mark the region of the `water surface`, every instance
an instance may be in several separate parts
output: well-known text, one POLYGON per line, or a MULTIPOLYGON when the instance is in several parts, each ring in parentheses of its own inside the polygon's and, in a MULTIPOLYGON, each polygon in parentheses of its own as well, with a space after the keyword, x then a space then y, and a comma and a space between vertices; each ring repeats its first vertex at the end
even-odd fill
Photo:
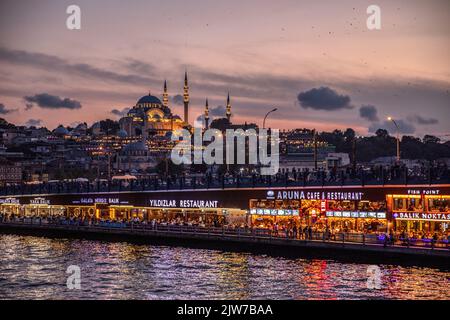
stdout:
POLYGON ((71 239, 53 239, 28 236, 0 235, 0 299, 448 299, 450 295, 450 272, 432 268, 379 265, 381 272, 381 290, 367 290, 367 264, 353 263, 316 259, 292 259, 247 253, 224 252, 216 250, 199 249, 71 239), (81 289, 69 290, 66 285, 67 277, 66 270, 69 265, 78 265, 81 270, 81 289))

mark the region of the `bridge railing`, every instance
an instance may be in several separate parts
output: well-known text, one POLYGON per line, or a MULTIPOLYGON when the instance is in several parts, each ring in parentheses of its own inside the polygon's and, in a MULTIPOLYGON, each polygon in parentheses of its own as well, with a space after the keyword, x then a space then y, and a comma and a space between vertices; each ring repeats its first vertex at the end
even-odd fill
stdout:
POLYGON ((112 192, 129 191, 169 190, 200 189, 254 188, 259 187, 296 187, 319 186, 376 185, 399 185, 422 184, 426 185, 450 183, 450 173, 448 169, 432 170, 420 173, 415 173, 398 169, 379 173, 362 171, 356 174, 351 172, 330 173, 330 171, 309 171, 294 173, 281 173, 274 176, 244 175, 227 176, 223 175, 218 176, 206 175, 201 177, 193 176, 169 177, 165 178, 157 177, 126 181, 119 180, 83 182, 77 181, 31 184, 10 184, 0 188, 0 195, 47 194, 112 192))
POLYGON ((0 224, 58 227, 63 228, 98 230, 105 231, 148 233, 204 235, 223 237, 265 239, 284 239, 290 241, 308 241, 338 243, 350 243, 366 245, 391 246, 398 246, 411 248, 438 249, 443 249, 450 250, 448 238, 443 240, 404 238, 399 237, 391 239, 384 234, 345 233, 315 232, 296 232, 281 230, 274 231, 274 230, 258 228, 236 228, 224 226, 220 227, 196 225, 176 225, 160 223, 156 224, 105 222, 86 223, 79 221, 33 218, 20 218, 8 219, 0 216, 0 224))

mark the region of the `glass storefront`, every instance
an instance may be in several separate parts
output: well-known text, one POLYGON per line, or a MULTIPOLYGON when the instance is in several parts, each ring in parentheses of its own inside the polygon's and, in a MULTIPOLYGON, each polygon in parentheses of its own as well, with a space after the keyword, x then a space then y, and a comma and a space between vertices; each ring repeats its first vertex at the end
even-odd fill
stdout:
POLYGON ((444 195, 388 195, 388 201, 391 205, 395 231, 409 236, 418 238, 425 237, 429 237, 435 235, 440 238, 444 238, 449 234, 450 212, 449 206, 450 202, 450 196, 444 195))
POLYGON ((260 200, 250 200, 250 210, 252 226, 263 228, 272 228, 275 224, 282 227, 291 227, 295 226, 298 228, 311 227, 316 231, 322 231, 328 228, 337 232, 341 231, 350 232, 377 232, 386 231, 387 225, 386 203, 382 201, 370 202, 372 201, 338 200, 268 200, 264 199, 260 200))
POLYGON ((206 209, 196 208, 183 209, 181 208, 156 208, 98 204, 90 206, 72 206, 38 205, 0 204, 0 213, 8 217, 21 217, 62 218, 95 221, 110 221, 125 222, 129 221, 142 222, 149 222, 154 221, 160 223, 197 226, 209 226, 220 227, 225 225, 235 227, 245 227, 248 223, 248 211, 237 209, 211 208, 206 209))
POLYGON ((149 223, 153 221, 160 223, 199 226, 212 226, 251 227, 267 229, 289 229, 310 227, 314 231, 373 233, 390 232, 414 234, 421 236, 437 233, 441 236, 448 235, 448 227, 450 223, 450 198, 446 190, 430 189, 394 189, 389 192, 368 187, 363 189, 337 191, 333 189, 297 190, 246 190, 235 194, 237 198, 243 194, 238 204, 226 193, 216 190, 213 196, 204 196, 202 200, 187 199, 184 194, 182 200, 174 196, 152 199, 145 199, 143 194, 100 196, 79 196, 71 198, 43 197, 8 197, 0 198, 0 213, 7 216, 34 217, 63 217, 74 220, 130 222, 129 221, 149 223), (240 209, 224 208, 218 206, 229 205, 239 205, 240 209), (67 201, 68 205, 54 205, 61 201, 67 201), (133 205, 133 203, 147 203, 148 206, 133 205), (22 200, 30 203, 21 204, 22 200))

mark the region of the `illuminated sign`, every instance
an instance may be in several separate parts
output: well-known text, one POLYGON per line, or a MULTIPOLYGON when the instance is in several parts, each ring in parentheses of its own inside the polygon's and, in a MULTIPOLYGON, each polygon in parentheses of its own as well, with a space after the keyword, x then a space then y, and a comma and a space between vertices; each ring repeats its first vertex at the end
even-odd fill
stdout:
POLYGON ((321 212, 324 213, 326 212, 326 201, 321 201, 321 212))
POLYGON ((326 217, 348 218, 361 218, 382 219, 386 219, 386 212, 365 212, 351 211, 353 212, 347 211, 327 211, 326 213, 326 217))
POLYGON ((121 202, 119 198, 115 198, 107 197, 109 198, 104 197, 100 197, 94 198, 90 197, 88 198, 81 198, 80 200, 76 201, 76 200, 71 202, 75 204, 120 204, 125 202, 121 202))
POLYGON ((407 192, 410 195, 422 195, 420 194, 427 195, 438 195, 440 194, 440 190, 438 189, 432 189, 422 190, 412 189, 408 189, 407 192))
POLYGON ((377 218, 382 219, 386 219, 386 213, 384 212, 377 212, 377 218))
POLYGON ((30 199, 30 204, 37 205, 48 205, 50 204, 50 200, 48 200, 44 198, 39 197, 39 198, 30 199))
POLYGON ((150 199, 149 202, 149 206, 152 207, 175 208, 217 208, 218 206, 218 201, 216 200, 178 200, 154 199, 150 199))
POLYGON ((393 217, 396 219, 401 220, 421 220, 440 221, 450 221, 450 213, 428 213, 406 212, 400 212, 398 213, 394 213, 393 217))
POLYGON ((368 212, 367 215, 369 218, 377 218, 377 213, 375 212, 368 212))
POLYGON ((251 215, 255 215, 280 216, 299 216, 299 210, 283 209, 256 209, 254 208, 249 211, 251 215))
MULTIPOLYGON (((281 200, 362 200, 364 193, 362 192, 324 192, 316 191, 312 192, 298 191, 278 191, 276 194, 276 199, 281 200)), ((273 198, 273 196, 269 197, 268 193, 267 199, 273 198)))
POLYGON ((16 198, 3 198, 5 199, 0 199, 0 204, 20 204, 20 200, 16 198))

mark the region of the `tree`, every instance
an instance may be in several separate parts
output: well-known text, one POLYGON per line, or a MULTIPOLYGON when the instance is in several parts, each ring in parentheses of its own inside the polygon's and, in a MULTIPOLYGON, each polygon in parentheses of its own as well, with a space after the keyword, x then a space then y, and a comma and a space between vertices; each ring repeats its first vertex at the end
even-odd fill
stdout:
POLYGON ((440 138, 437 137, 432 135, 425 135, 423 139, 423 143, 427 144, 432 143, 436 143, 434 144, 440 143, 440 138))
POLYGON ((356 135, 355 131, 351 128, 347 128, 345 132, 344 131, 344 135, 346 142, 352 142, 356 135))
POLYGON ((118 122, 110 119, 105 119, 107 120, 101 120, 100 123, 100 127, 101 131, 105 133, 107 135, 112 135, 117 134, 117 132, 120 128, 120 126, 118 122))
POLYGON ((380 138, 384 138, 384 139, 388 137, 389 135, 387 130, 385 129, 381 129, 381 128, 377 130, 375 134, 376 134, 376 136, 380 138))

